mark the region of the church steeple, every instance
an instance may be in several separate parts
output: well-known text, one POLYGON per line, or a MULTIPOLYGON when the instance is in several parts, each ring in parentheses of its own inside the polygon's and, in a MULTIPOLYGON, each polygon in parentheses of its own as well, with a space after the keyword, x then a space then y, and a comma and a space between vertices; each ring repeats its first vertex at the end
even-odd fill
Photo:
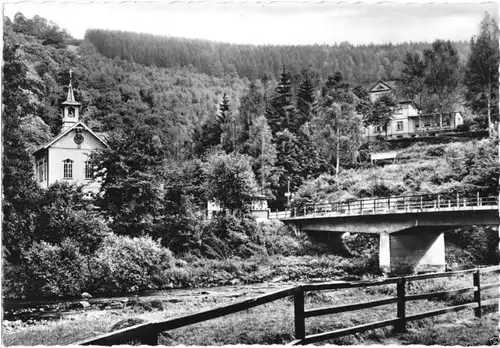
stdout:
POLYGON ((69 82, 67 96, 65 101, 61 104, 63 107, 63 121, 61 133, 62 132, 79 122, 79 109, 82 104, 75 100, 74 93, 72 85, 72 71, 70 68, 69 73, 70 80, 69 82))

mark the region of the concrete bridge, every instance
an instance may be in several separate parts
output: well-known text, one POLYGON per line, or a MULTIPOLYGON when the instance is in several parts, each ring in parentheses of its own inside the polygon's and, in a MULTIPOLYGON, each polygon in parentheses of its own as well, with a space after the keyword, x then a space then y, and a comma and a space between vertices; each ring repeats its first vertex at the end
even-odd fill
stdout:
POLYGON ((321 204, 310 204, 288 211, 271 213, 270 218, 278 219, 293 227, 297 231, 302 231, 311 235, 322 236, 326 234, 331 243, 342 245, 341 235, 345 233, 370 233, 379 235, 379 266, 386 271, 395 271, 408 268, 418 271, 445 270, 445 254, 444 231, 456 227, 474 225, 500 225, 498 197, 494 196, 483 197, 478 194, 465 196, 453 194, 405 196, 358 200, 321 204))

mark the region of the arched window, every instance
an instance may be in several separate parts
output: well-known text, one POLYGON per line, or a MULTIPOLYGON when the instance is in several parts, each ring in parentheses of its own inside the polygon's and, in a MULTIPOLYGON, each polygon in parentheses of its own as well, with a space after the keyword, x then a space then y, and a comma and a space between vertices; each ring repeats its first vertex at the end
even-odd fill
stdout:
POLYGON ((71 159, 67 159, 63 161, 63 178, 68 179, 72 179, 73 177, 73 162, 71 159))
POLYGON ((68 117, 72 118, 75 117, 75 109, 72 107, 71 106, 68 110, 68 117))

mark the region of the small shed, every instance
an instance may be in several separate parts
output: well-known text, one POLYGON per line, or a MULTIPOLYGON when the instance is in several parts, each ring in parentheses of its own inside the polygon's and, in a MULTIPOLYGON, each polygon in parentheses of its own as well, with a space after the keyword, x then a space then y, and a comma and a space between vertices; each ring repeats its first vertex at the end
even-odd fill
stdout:
POLYGON ((251 210, 251 214, 257 221, 262 220, 267 220, 269 217, 268 199, 269 200, 273 198, 262 194, 257 194, 252 197, 251 210))
MULTIPOLYGON (((269 216, 268 200, 272 199, 272 197, 260 194, 256 194, 252 196, 251 207, 251 215, 258 221, 263 220, 267 220, 269 216)), ((207 217, 208 219, 212 218, 215 213, 221 210, 220 205, 212 201, 207 201, 207 217)))

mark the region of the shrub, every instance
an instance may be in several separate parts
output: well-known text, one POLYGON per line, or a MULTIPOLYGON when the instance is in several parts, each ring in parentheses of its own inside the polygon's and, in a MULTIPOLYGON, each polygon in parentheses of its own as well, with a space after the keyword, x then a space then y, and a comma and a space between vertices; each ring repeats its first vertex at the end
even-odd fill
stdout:
POLYGON ((49 297, 72 296, 82 293, 84 290, 89 278, 88 272, 85 267, 84 257, 79 252, 77 243, 70 239, 66 239, 59 245, 53 245, 43 241, 34 243, 31 248, 24 253, 21 265, 22 272, 21 276, 25 283, 24 291, 28 297, 49 297))
POLYGON ((167 283, 166 273, 172 268, 175 261, 172 253, 150 237, 139 237, 133 238, 122 236, 111 235, 106 237, 101 248, 97 251, 95 259, 95 265, 98 275, 100 291, 113 292, 135 292, 148 289, 159 289, 167 283))
POLYGON ((302 255, 306 253, 304 241, 294 235, 290 228, 279 221, 271 221, 268 223, 263 223, 259 225, 260 232, 262 236, 266 250, 269 255, 281 255, 285 256, 302 255))
POLYGON ((267 254, 264 245, 264 241, 260 233, 258 225, 252 217, 248 216, 238 216, 225 212, 221 212, 212 219, 206 222, 203 231, 202 243, 200 247, 202 255, 210 258, 225 259, 235 256, 246 258, 256 255, 267 254))

